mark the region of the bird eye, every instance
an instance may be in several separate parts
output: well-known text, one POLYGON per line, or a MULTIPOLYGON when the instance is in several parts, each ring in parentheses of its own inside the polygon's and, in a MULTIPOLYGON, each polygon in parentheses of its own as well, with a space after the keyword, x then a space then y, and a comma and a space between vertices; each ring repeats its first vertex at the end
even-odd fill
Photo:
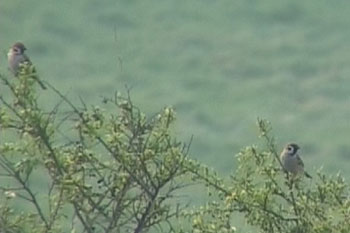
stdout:
POLYGON ((287 149, 289 151, 293 151, 293 148, 290 146, 288 146, 287 149))

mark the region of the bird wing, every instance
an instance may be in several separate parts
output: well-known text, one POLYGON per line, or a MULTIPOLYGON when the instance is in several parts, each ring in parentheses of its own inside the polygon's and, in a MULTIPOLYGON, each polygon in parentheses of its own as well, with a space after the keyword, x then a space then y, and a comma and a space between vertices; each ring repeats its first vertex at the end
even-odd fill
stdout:
MULTIPOLYGON (((301 158, 299 157, 301 156, 297 156, 297 159, 298 165, 302 167, 302 170, 304 170, 304 164, 301 158)), ((311 179, 313 177, 305 171, 303 171, 305 176, 306 176, 306 177, 311 179)))
POLYGON ((29 64, 30 66, 32 63, 29 58, 26 54, 23 54, 23 61, 22 59, 21 63, 25 63, 24 62, 29 64))
POLYGON ((304 164, 302 160, 298 154, 296 157, 297 158, 297 162, 299 166, 304 167, 304 164))

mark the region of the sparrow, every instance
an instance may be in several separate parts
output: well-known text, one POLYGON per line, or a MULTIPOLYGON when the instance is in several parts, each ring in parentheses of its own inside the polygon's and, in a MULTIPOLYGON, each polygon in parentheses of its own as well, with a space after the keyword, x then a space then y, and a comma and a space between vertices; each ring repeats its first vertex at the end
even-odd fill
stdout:
POLYGON ((283 150, 280 155, 280 159, 284 170, 292 174, 293 176, 294 177, 298 175, 303 174, 309 178, 313 178, 305 171, 304 170, 304 164, 298 153, 298 151, 300 148, 297 144, 293 143, 288 143, 283 150))
MULTIPOLYGON (((33 65, 29 58, 25 53, 26 48, 23 43, 19 42, 15 42, 17 43, 13 44, 9 51, 7 55, 8 59, 8 63, 10 71, 17 77, 21 68, 21 64, 33 65)), ((42 89, 46 89, 46 86, 39 80, 37 76, 33 76, 33 77, 38 83, 41 87, 42 89)))

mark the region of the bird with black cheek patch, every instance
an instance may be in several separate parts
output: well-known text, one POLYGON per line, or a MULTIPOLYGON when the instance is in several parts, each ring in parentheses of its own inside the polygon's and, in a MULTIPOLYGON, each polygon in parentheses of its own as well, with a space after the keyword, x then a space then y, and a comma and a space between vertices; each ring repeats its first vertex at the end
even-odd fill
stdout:
POLYGON ((290 173, 295 177, 298 175, 303 174, 309 178, 313 178, 305 171, 304 170, 304 164, 297 151, 301 148, 297 144, 293 143, 290 143, 285 146, 285 147, 280 155, 280 159, 284 170, 290 173))
MULTIPOLYGON (((15 42, 17 43, 13 44, 9 51, 7 55, 8 59, 8 63, 10 71, 16 76, 18 76, 19 70, 20 72, 21 64, 33 65, 29 58, 25 53, 26 48, 23 43, 19 42, 15 42)), ((41 87, 42 89, 46 89, 46 86, 40 81, 36 75, 31 78, 34 78, 38 83, 41 87)))

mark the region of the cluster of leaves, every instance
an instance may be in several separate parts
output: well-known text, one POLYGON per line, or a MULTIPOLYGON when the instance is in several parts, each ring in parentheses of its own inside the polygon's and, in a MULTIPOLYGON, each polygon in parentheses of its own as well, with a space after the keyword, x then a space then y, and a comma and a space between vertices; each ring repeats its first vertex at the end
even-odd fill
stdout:
POLYGON ((0 232, 135 232, 185 232, 230 233, 239 232, 237 217, 245 220, 250 230, 255 232, 306 233, 350 232, 350 200, 348 194, 348 186, 340 175, 329 177, 318 171, 313 180, 296 179, 282 170, 274 139, 271 135, 271 124, 264 120, 258 120, 259 132, 265 146, 261 148, 254 146, 246 147, 237 154, 237 169, 229 179, 223 179, 217 173, 206 166, 187 157, 190 144, 178 142, 171 134, 171 125, 174 121, 175 114, 172 108, 166 108, 149 119, 132 103, 128 92, 125 98, 117 93, 113 98, 106 98, 102 100, 103 108, 97 106, 87 107, 83 101, 78 107, 51 85, 46 84, 61 101, 47 112, 39 105, 35 87, 37 83, 35 70, 30 67, 23 67, 17 78, 11 81, 1 75, 2 87, 8 91, 7 98, 0 96, 0 232), (203 184, 208 191, 208 202, 197 208, 188 208, 179 197, 187 184, 203 184), (173 222, 182 222, 175 226, 173 222))
POLYGON ((260 150, 257 146, 249 146, 237 154, 238 167, 226 185, 214 172, 208 172, 204 169, 196 175, 197 179, 204 181, 210 190, 210 194, 216 193, 216 199, 196 211, 191 212, 186 216, 192 218, 193 232, 238 232, 234 226, 236 217, 242 215, 252 232, 311 233, 350 232, 350 208, 349 187, 340 175, 328 177, 319 171, 314 179, 308 181, 304 178, 296 179, 281 169, 281 162, 275 148, 274 138, 270 136, 271 124, 265 120, 258 120, 258 125, 260 132, 260 137, 264 140, 265 148, 260 150))
POLYGON ((96 106, 88 108, 83 102, 79 108, 53 87, 50 88, 62 100, 52 110, 45 112, 39 105, 35 89, 36 83, 33 79, 32 69, 23 69, 17 80, 9 81, 6 77, 1 76, 2 83, 10 92, 8 99, 0 95, 0 122, 1 132, 0 159, 1 177, 8 182, 1 184, 2 198, 7 201, 0 203, 0 229, 9 232, 144 232, 154 229, 174 232, 171 219, 179 214, 184 206, 176 203, 179 191, 185 186, 183 177, 190 173, 186 165, 189 145, 178 142, 170 135, 170 127, 176 116, 172 108, 164 108, 160 113, 149 119, 133 104, 128 94, 127 99, 117 94, 112 98, 103 100, 103 104, 112 111, 108 112, 96 106), (30 203, 32 208, 28 207, 28 212, 16 212, 14 206, 22 202, 30 203), (40 178, 41 188, 33 188, 40 178))

